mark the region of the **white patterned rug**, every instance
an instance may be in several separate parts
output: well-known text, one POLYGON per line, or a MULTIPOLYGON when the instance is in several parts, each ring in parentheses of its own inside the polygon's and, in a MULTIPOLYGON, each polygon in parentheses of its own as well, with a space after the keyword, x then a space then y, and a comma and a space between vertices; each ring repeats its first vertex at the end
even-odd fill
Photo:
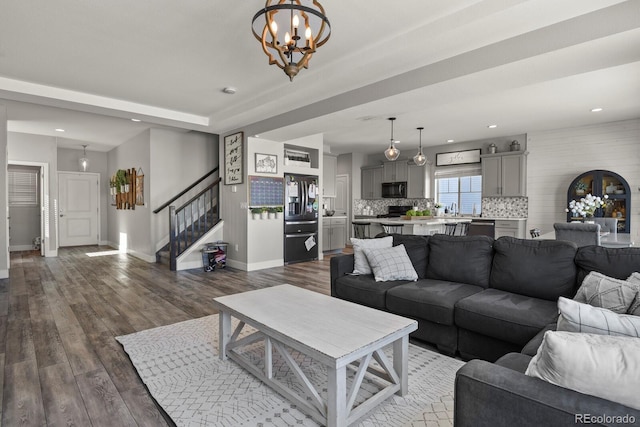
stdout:
MULTIPOLYGON (((230 360, 222 361, 218 358, 218 315, 213 315, 115 338, 123 345, 139 375, 156 401, 178 426, 319 426, 316 422, 259 380, 230 360)), ((393 395, 357 425, 361 426, 384 426, 439 427, 452 425, 454 376, 463 362, 417 346, 409 344, 409 393, 403 397, 393 395)), ((294 354, 308 377, 322 388, 323 368, 303 355, 294 354)), ((274 355, 274 373, 295 387, 295 382, 283 360, 274 355)), ((256 346, 245 353, 259 364, 261 349, 256 346)), ((371 381, 363 385, 363 395, 368 392, 367 387, 376 389, 376 384, 371 381)))

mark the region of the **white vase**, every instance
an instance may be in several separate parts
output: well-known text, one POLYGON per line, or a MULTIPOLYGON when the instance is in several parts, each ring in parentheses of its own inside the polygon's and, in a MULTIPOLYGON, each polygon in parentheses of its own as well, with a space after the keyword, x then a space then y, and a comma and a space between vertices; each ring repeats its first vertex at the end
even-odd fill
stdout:
POLYGON ((268 218, 270 219, 274 219, 276 218, 276 214, 275 212, 273 213, 269 212, 268 214, 268 218))
POLYGON ((284 215, 284 212, 276 212, 276 218, 278 219, 282 219, 284 215))
POLYGON ((268 212, 261 212, 260 215, 260 219, 268 219, 268 212))

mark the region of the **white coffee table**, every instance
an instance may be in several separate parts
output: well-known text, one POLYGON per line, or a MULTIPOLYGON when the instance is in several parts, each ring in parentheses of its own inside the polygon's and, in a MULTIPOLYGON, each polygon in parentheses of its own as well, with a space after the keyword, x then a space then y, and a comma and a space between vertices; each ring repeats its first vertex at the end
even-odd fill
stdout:
POLYGON ((395 393, 402 396, 408 392, 408 334, 418 328, 416 321, 289 285, 281 285, 273 287, 216 298, 213 305, 220 310, 219 332, 220 358, 224 360, 228 357, 296 404, 317 421, 331 427, 349 425, 371 412, 377 405, 395 393), (322 397, 291 355, 289 349, 294 349, 327 367, 328 383, 326 398, 322 397), (273 356, 275 350, 282 356, 304 390, 306 395, 302 396, 290 389, 273 374, 273 356), (354 407, 358 391, 365 376, 374 376, 388 384, 367 400, 354 407), (264 340, 264 369, 260 368, 242 355, 238 348, 264 340), (247 324, 258 331, 241 338, 240 333, 247 324), (383 351, 383 347, 393 344, 392 363, 383 351), (356 371, 352 381, 347 382, 347 368, 356 371), (240 320, 234 331, 231 329, 231 316, 240 320), (369 365, 373 358, 379 365, 369 365))

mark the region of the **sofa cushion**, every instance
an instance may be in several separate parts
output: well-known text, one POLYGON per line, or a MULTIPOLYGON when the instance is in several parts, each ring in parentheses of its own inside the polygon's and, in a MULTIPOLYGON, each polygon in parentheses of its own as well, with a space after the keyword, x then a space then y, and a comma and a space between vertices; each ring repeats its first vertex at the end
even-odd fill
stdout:
POLYGON ((500 237, 494 243, 494 254, 491 272, 490 287, 501 290, 521 295, 553 301, 557 300, 558 296, 572 296, 574 290, 577 270, 574 260, 576 253, 576 246, 568 242, 549 240, 527 240, 510 237, 500 237))
POLYGON ((387 308, 395 313, 413 318, 419 318, 440 324, 454 325, 454 307, 456 302, 465 297, 480 292, 483 288, 472 285, 429 279, 424 279, 416 282, 397 286, 387 292, 387 308))
MULTIPOLYGON (((640 316, 640 290, 639 290, 634 300, 629 308, 627 312, 634 315, 640 316)), ((640 288, 640 272, 635 272, 627 278, 628 282, 638 285, 640 288)))
POLYGON ((354 267, 353 274, 365 274, 367 275, 372 273, 372 271, 365 255, 362 249, 369 248, 377 248, 392 247, 393 239, 390 235, 386 237, 373 239, 363 239, 351 238, 351 242, 353 246, 354 256, 354 267))
POLYGON ((600 246, 589 246, 579 248, 576 254, 575 261, 579 268, 578 275, 578 283, 582 283, 582 281, 590 271, 596 271, 611 277, 619 279, 627 279, 632 273, 640 271, 640 248, 608 248, 600 246))
POLYGON ((372 275, 345 275, 336 280, 335 296, 346 300, 382 310, 386 310, 386 291, 394 287, 408 282, 405 281, 376 282, 372 275))
POLYGON ((426 278, 453 282, 464 283, 488 288, 493 254, 493 239, 487 236, 451 236, 438 234, 429 237, 429 253, 426 278))
POLYGON ((561 297, 558 301, 558 307, 560 314, 557 323, 557 331, 575 332, 634 337, 640 337, 640 316, 618 314, 606 309, 585 304, 572 300, 561 297))
POLYGON ((530 362, 525 374, 551 383, 555 385, 623 404, 636 409, 640 409, 640 393, 636 392, 640 375, 640 340, 633 338, 549 331, 545 334, 543 342, 537 353, 530 362))
POLYGON ((403 244, 389 248, 367 248, 363 249, 374 275, 376 282, 407 280, 415 281, 418 277, 404 246, 403 244))
POLYGON ((495 289, 487 289, 460 300, 455 307, 455 322, 459 327, 515 344, 523 346, 537 334, 544 327, 557 319, 557 302, 519 295, 495 289))
POLYGON ((588 274, 583 281, 574 298, 575 301, 588 304, 595 307, 601 307, 612 311, 616 313, 626 313, 631 306, 638 293, 638 285, 625 280, 615 279, 594 271, 588 274))
POLYGON ((428 242, 429 236, 413 235, 393 234, 393 246, 403 244, 418 276, 421 279, 425 278, 428 258, 428 242))

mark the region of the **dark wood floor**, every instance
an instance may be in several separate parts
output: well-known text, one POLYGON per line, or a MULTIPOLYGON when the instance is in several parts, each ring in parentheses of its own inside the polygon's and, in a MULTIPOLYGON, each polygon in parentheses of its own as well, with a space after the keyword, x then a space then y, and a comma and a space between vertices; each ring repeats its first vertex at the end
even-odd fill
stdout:
POLYGON ((167 266, 147 263, 125 254, 90 257, 86 253, 111 250, 105 247, 62 248, 57 258, 43 258, 34 252, 11 253, 10 279, 0 280, 0 365, 0 392, 3 426, 163 426, 167 423, 147 392, 122 348, 113 337, 216 313, 209 302, 214 297, 287 283, 329 295, 329 259, 252 272, 227 269, 206 273, 201 270, 170 272, 167 266))

